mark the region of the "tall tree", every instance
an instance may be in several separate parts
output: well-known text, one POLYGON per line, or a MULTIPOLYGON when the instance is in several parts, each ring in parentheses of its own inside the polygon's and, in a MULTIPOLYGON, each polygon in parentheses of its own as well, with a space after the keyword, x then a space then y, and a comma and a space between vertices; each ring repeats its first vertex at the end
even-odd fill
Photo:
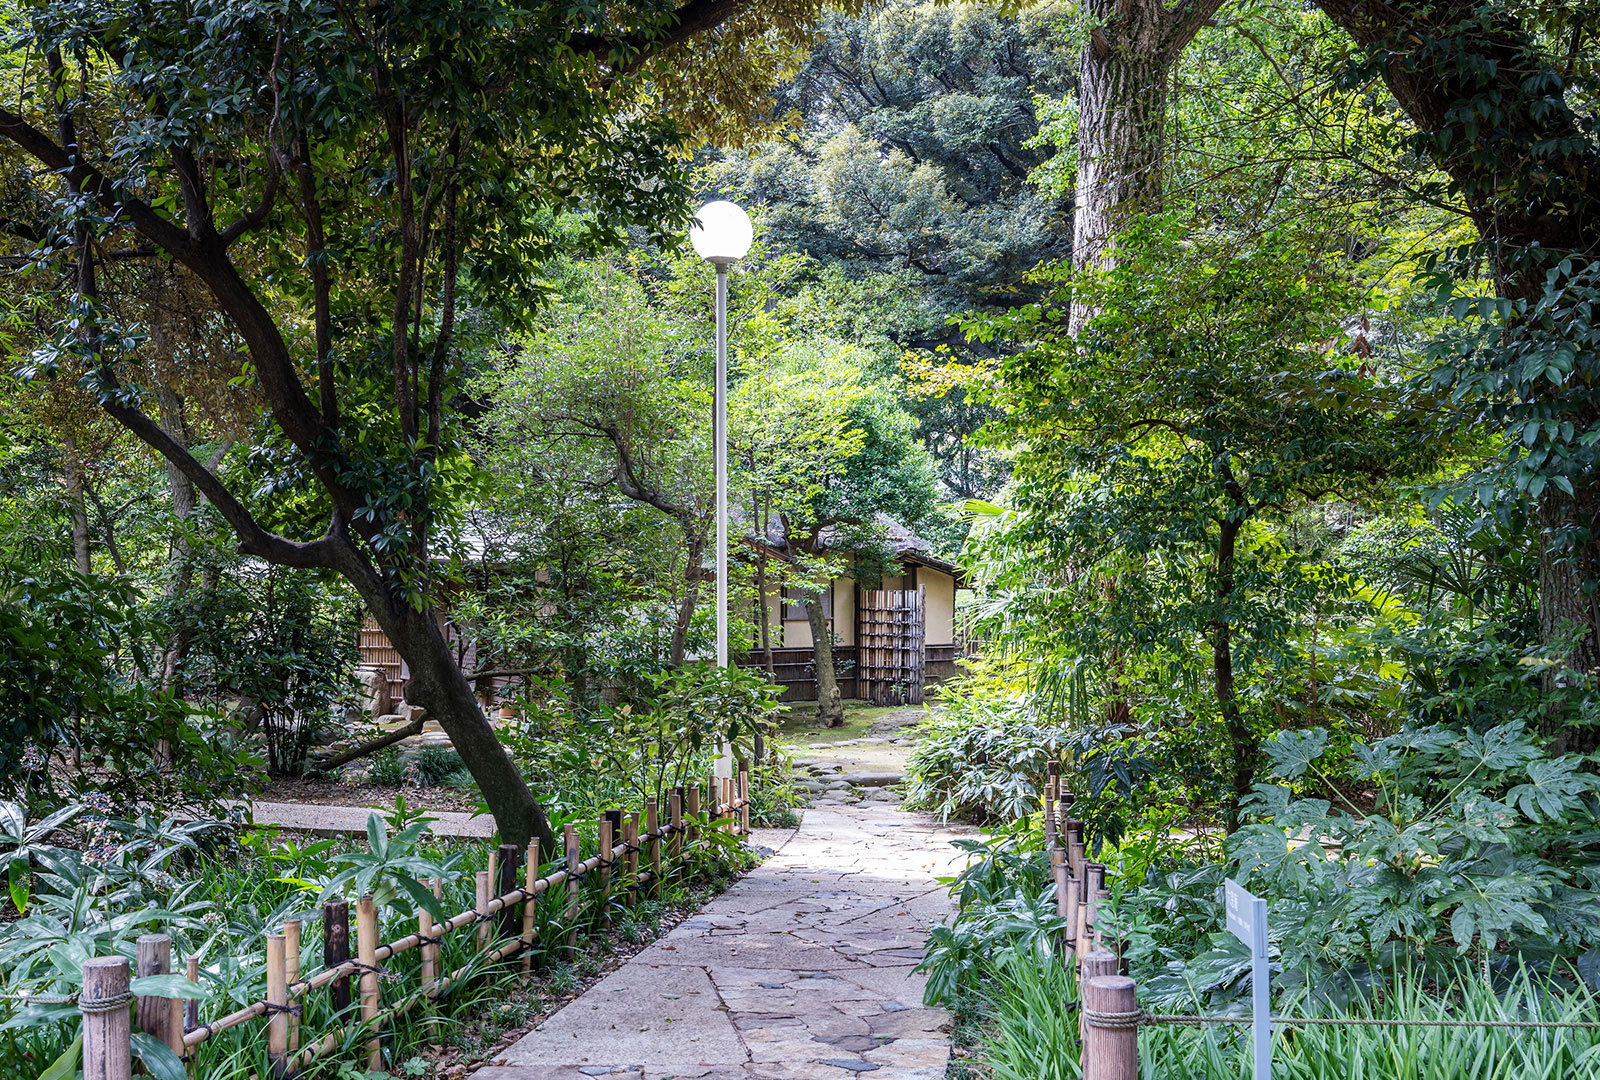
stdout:
MULTIPOLYGON (((1083 11, 1089 20, 1088 39, 1081 56, 1077 89, 1078 133, 1075 203, 1072 236, 1072 262, 1078 269, 1104 269, 1114 257, 1112 240, 1134 215, 1159 211, 1164 188, 1164 159, 1171 70, 1183 50, 1227 0, 1181 0, 1170 8, 1166 0, 1088 0, 1083 11)), ((1082 304, 1072 320, 1079 329, 1093 313, 1082 304)))
MULTIPOLYGON (((1415 126, 1411 147, 1430 156, 1450 178, 1442 194, 1466 206, 1482 240, 1468 251, 1488 264, 1498 298, 1470 308, 1487 317, 1471 342, 1442 341, 1439 381, 1464 406, 1468 421, 1492 423, 1510 436, 1508 498, 1535 500, 1541 535, 1540 624, 1547 641, 1579 631, 1569 663, 1580 672, 1600 672, 1600 457, 1592 436, 1600 420, 1600 342, 1592 312, 1600 247, 1600 142, 1593 105, 1599 59, 1592 6, 1531 6, 1497 0, 1320 0, 1321 9, 1350 34, 1362 52, 1354 77, 1381 77, 1415 126)), ((1600 731, 1571 735, 1579 747, 1600 746, 1600 731)))
POLYGON ((32 375, 83 369, 106 412, 178 467, 237 533, 241 550, 279 566, 333 569, 349 581, 412 670, 409 694, 441 722, 476 778, 507 841, 555 843, 542 809, 495 737, 443 636, 429 548, 437 520, 448 511, 460 457, 451 440, 451 404, 464 360, 462 309, 519 317, 551 212, 586 206, 597 238, 615 237, 631 223, 679 231, 690 202, 676 151, 681 136, 649 107, 662 104, 703 128, 726 105, 739 117, 779 59, 802 39, 816 6, 808 0, 758 7, 736 0, 523 6, 489 0, 450 5, 332 3, 320 6, 52 1, 12 10, 8 105, 0 109, 0 140, 29 165, 24 200, 47 211, 49 227, 20 235, 58 275, 38 287, 70 291, 70 310, 28 367, 32 375), (282 459, 280 492, 301 508, 269 519, 172 437, 147 411, 147 391, 125 361, 140 332, 99 302, 97 253, 110 247, 144 250, 193 274, 237 345, 234 366, 213 374, 253 385, 267 408, 260 449, 282 459), (719 32, 690 56, 688 40, 715 27, 719 32), (323 527, 311 528, 306 506, 320 510, 323 527))

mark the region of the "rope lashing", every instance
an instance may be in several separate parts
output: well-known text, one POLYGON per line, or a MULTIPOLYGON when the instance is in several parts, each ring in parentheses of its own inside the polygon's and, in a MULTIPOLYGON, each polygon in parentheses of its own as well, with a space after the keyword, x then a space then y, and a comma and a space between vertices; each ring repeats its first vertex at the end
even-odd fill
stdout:
MULTIPOLYGON (((1582 1021, 1409 1019, 1368 1019, 1349 1017, 1291 1017, 1275 1016, 1270 1018, 1270 1024, 1286 1026, 1331 1026, 1406 1027, 1454 1027, 1471 1028, 1600 1030, 1600 1022, 1582 1021)), ((1170 1025, 1201 1026, 1209 1024, 1249 1025, 1254 1021, 1249 1017, 1209 1016, 1182 1014, 1122 1013, 1106 1013, 1085 1009, 1082 1014, 1090 1025, 1112 1028, 1146 1025, 1170 1025), (1114 1022, 1131 1015, 1138 1017, 1134 1023, 1114 1022), (1100 1017, 1114 1018, 1113 1022, 1100 1023, 1100 1017)))
POLYGON ((293 1004, 279 1004, 267 1002, 264 1007, 265 1014, 273 1014, 300 1015, 302 1011, 302 1007, 299 1003, 293 1004))
POLYGON ((1141 1024, 1151 1022, 1143 1010, 1137 1009, 1129 1011, 1101 1011, 1085 1007, 1081 1009, 1081 1016, 1087 1025, 1103 1029, 1126 1030, 1137 1029, 1141 1024))
POLYGON ((86 1015, 94 1015, 110 1013, 125 1009, 133 1003, 136 995, 126 991, 121 993, 102 998, 84 998, 80 995, 77 1002, 79 1011, 86 1015))

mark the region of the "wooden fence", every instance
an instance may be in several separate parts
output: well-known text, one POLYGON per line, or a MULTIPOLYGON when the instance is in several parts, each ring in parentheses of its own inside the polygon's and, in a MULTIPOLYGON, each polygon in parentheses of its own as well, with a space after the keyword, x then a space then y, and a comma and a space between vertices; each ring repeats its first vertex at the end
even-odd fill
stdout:
POLYGON ((1067 921, 1063 944, 1069 960, 1077 966, 1082 1080, 1138 1080, 1137 1028, 1140 1016, 1134 980, 1120 975, 1120 953, 1106 948, 1099 917, 1100 905, 1110 896, 1105 886, 1106 866, 1086 860, 1082 822, 1066 816, 1057 762, 1050 762, 1044 798, 1045 847, 1049 857, 1058 915, 1067 921))
MULTIPOLYGON (((350 958, 349 905, 346 900, 329 900, 323 907, 323 966, 309 975, 300 973, 301 920, 286 920, 281 932, 266 936, 266 995, 245 1007, 201 1023, 195 1001, 130 995, 130 966, 125 956, 86 960, 78 1002, 83 1036, 83 1080, 131 1080, 133 1026, 162 1042, 185 1060, 193 1076, 196 1049, 206 1040, 247 1023, 262 1020, 273 1077, 290 1077, 345 1044, 346 1029, 339 1027, 302 1046, 298 1003, 314 992, 327 990, 335 1014, 346 1014, 352 1003, 350 980, 356 978, 356 1019, 365 1038, 364 1053, 367 1069, 381 1069, 383 1025, 441 997, 491 964, 522 955, 521 976, 531 977, 537 899, 555 888, 566 887, 566 951, 577 953, 582 880, 595 874, 602 897, 609 897, 614 866, 630 887, 661 887, 664 859, 681 862, 684 845, 696 840, 701 811, 700 787, 677 788, 669 794, 667 823, 661 825, 657 800, 647 800, 643 816, 607 810, 596 822, 599 852, 584 861, 574 826, 565 825, 563 867, 541 878, 536 847, 524 856, 515 844, 490 851, 489 869, 477 872, 475 906, 436 924, 426 909, 418 912, 418 931, 387 944, 378 944, 378 910, 370 894, 356 904, 356 958, 350 958), (380 985, 385 960, 415 949, 421 949, 420 986, 383 1007, 380 985), (440 970, 440 943, 446 935, 477 925, 475 960, 448 974, 440 970), (516 886, 518 864, 526 865, 524 884, 516 886)), ((750 827, 749 771, 742 767, 736 778, 709 777, 706 821, 732 816, 723 828, 746 835, 750 827)), ((171 936, 151 933, 136 941, 138 976, 171 974, 171 936)), ((189 981, 199 980, 199 957, 186 958, 189 981)), ((439 896, 442 882, 434 878, 428 886, 439 896)))

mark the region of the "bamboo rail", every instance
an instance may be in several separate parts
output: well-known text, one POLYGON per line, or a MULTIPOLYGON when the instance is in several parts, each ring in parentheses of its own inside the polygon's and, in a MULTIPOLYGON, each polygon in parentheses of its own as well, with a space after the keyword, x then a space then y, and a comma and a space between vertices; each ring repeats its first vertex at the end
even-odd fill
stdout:
MULTIPOLYGON (((337 1030, 303 1049, 288 1044, 298 1043, 300 1032, 294 1002, 310 993, 356 975, 361 981, 362 1024, 375 1026, 414 1008, 419 1001, 441 998, 481 965, 472 963, 446 976, 427 969, 423 987, 388 1009, 379 1009, 377 967, 387 960, 420 947, 430 946, 426 968, 436 968, 438 938, 481 922, 487 932, 492 917, 565 884, 575 888, 580 880, 600 869, 606 874, 623 858, 635 867, 642 852, 650 859, 650 868, 629 875, 635 885, 660 882, 660 842, 667 839, 674 859, 681 857, 684 838, 693 839, 694 826, 682 819, 678 794, 673 795, 674 821, 641 831, 635 824, 629 838, 605 852, 535 879, 536 856, 530 852, 525 885, 491 897, 439 923, 421 912, 418 931, 388 943, 372 945, 370 951, 298 979, 299 951, 288 961, 285 937, 298 941, 300 925, 295 919, 293 933, 268 936, 269 995, 216 1019, 198 1024, 198 1016, 187 1016, 182 1036, 171 1040, 186 1058, 205 1040, 271 1013, 269 1053, 276 1055, 281 1046, 277 1032, 283 1032, 281 1059, 290 1075, 339 1044, 342 1037, 337 1030), (282 990, 275 984, 274 968, 284 973, 282 990)), ((491 961, 507 960, 532 949, 534 943, 532 907, 523 910, 522 935, 479 954, 491 961)), ((714 802, 708 820, 748 808, 747 780, 739 798, 714 802)), ((376 1033, 368 1042, 369 1064, 376 1068, 377 1043, 376 1033)), ((698 798, 687 799, 691 816, 697 811, 698 798)), ((198 960, 190 964, 191 979, 198 974, 198 960)), ((524 972, 531 970, 531 955, 525 959, 524 972)), ((362 898, 362 905, 371 905, 371 898, 362 898)), ((655 815, 647 808, 647 822, 655 815)), ((367 921, 358 917, 358 929, 367 921)))

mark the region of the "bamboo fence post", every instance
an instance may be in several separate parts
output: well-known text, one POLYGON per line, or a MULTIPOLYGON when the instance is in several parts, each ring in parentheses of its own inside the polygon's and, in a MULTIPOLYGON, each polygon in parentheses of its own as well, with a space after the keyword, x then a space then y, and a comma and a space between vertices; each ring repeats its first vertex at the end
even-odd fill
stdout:
POLYGON ((730 819, 723 829, 732 835, 737 832, 737 817, 734 806, 736 800, 734 778, 730 776, 722 779, 722 795, 725 811, 730 819))
MULTIPOLYGON (((182 1043, 181 1028, 174 1034, 173 1027, 181 1024, 181 999, 170 999, 158 996, 140 995, 137 1001, 136 1019, 139 1029, 171 1048, 175 1042, 181 1052, 182 1043)), ((141 935, 136 939, 136 971, 140 977, 172 974, 172 945, 170 935, 157 933, 141 935)))
MULTIPOLYGON (((348 902, 342 898, 325 902, 323 909, 323 964, 325 968, 334 968, 350 960, 349 923, 348 902)), ((332 981, 329 986, 330 1006, 335 1015, 341 1014, 350 1007, 351 999, 350 979, 346 976, 332 981)))
MULTIPOLYGON (((302 924, 300 919, 288 919, 284 925, 285 951, 286 956, 285 965, 286 986, 292 987, 299 981, 301 964, 302 936, 302 924)), ((301 1013, 291 992, 287 1000, 291 1010, 288 1015, 289 1037, 289 1049, 291 1054, 299 1049, 301 1013)))
POLYGON ((378 922, 375 902, 370 894, 359 898, 357 909, 357 944, 358 960, 362 967, 360 978, 361 1015, 363 1023, 370 1026, 370 1036, 367 1042, 368 1069, 375 1071, 381 1069, 382 1057, 381 1040, 378 1033, 378 1015, 380 1006, 379 981, 376 953, 378 942, 378 922))
POLYGON ((740 766, 738 777, 738 798, 741 803, 740 812, 740 827, 742 834, 750 835, 749 779, 750 775, 748 764, 740 766))
POLYGON ((639 856, 638 851, 640 818, 638 812, 629 812, 624 824, 624 842, 627 848, 624 860, 624 867, 630 904, 636 899, 639 889, 639 856))
POLYGON ((1066 824, 1068 859, 1071 876, 1082 879, 1082 870, 1085 860, 1085 854, 1082 836, 1082 822, 1069 819, 1066 824))
POLYGON ((1044 845, 1046 851, 1053 851, 1057 844, 1054 809, 1055 794, 1054 781, 1047 781, 1042 796, 1042 820, 1044 835, 1044 845))
POLYGON ((1047 837, 1059 843, 1063 830, 1061 826, 1062 786, 1060 778, 1060 763, 1058 758, 1052 758, 1046 765, 1047 789, 1049 797, 1046 809, 1046 825, 1047 837))
POLYGON ((1066 919, 1070 912, 1068 892, 1068 877, 1064 850, 1058 847, 1050 847, 1048 850, 1058 916, 1066 919))
POLYGON ((696 785, 688 788, 685 794, 687 801, 685 810, 690 819, 690 824, 686 827, 685 839, 688 843, 692 843, 696 840, 698 833, 698 826, 692 822, 700 815, 700 788, 696 785))
POLYGON ((480 953, 487 950, 490 939, 490 927, 487 907, 490 896, 490 872, 486 870, 475 872, 475 887, 476 939, 477 949, 480 953))
POLYGON ((659 832, 659 812, 657 799, 651 798, 645 802, 645 830, 649 837, 648 844, 648 855, 651 875, 651 896, 659 897, 662 892, 661 878, 662 872, 661 846, 659 832))
MULTIPOLYGON (((184 1002, 184 1008, 182 1030, 198 1026, 198 1000, 190 999, 184 1002)), ((186 976, 189 982, 198 985, 200 972, 200 957, 196 955, 188 955, 185 960, 186 976)))
POLYGON ((281 934, 269 934, 266 938, 266 988, 268 1043, 268 1055, 272 1076, 280 1077, 286 1076, 288 1060, 288 1001, 286 971, 286 947, 285 936, 281 934))
POLYGON ((564 846, 568 876, 566 880, 568 897, 567 919, 569 927, 567 937, 567 949, 569 956, 575 956, 577 949, 577 923, 581 883, 575 872, 579 864, 580 847, 575 829, 570 823, 564 826, 564 846))
POLYGON ((681 858, 683 843, 683 831, 684 789, 680 786, 675 786, 669 795, 668 809, 669 821, 672 831, 669 843, 669 854, 675 865, 681 858))
POLYGON ((1130 978, 1113 974, 1090 977, 1083 986, 1083 1013, 1086 1022, 1083 1045, 1083 1080, 1138 1080, 1137 1010, 1136 983, 1130 978))
POLYGON ((524 982, 531 977, 532 953, 534 942, 534 927, 538 901, 533 892, 538 877, 539 861, 538 856, 539 846, 536 840, 529 844, 526 855, 525 883, 524 888, 527 896, 522 905, 522 948, 521 971, 524 982))
MULTIPOLYGON (((433 936, 433 917, 426 907, 418 906, 418 934, 423 940, 420 950, 420 967, 421 991, 425 998, 431 995, 432 985, 438 974, 432 947, 427 940, 433 936)), ((426 1008, 429 1014, 425 1019, 424 1024, 430 1038, 435 1037, 437 1028, 430 1003, 426 1008)), ((425 886, 431 882, 424 882, 425 886)))
POLYGON ((611 865, 613 857, 613 843, 612 822, 608 811, 598 819, 598 839, 600 860, 599 871, 600 909, 602 925, 609 925, 610 917, 609 906, 611 882, 611 865))
POLYGON ((1065 940, 1068 953, 1073 954, 1077 952, 1077 945, 1079 938, 1079 913, 1081 889, 1079 879, 1069 876, 1065 878, 1066 885, 1064 901, 1058 909, 1062 912, 1067 921, 1065 940))
POLYGON ((708 822, 717 818, 722 814, 720 805, 722 789, 714 768, 708 775, 708 803, 707 812, 708 822))
MULTIPOLYGON (((502 844, 499 849, 499 876, 495 885, 497 897, 505 897, 517 890, 517 871, 522 859, 522 849, 516 844, 502 844)), ((506 902, 500 913, 499 926, 499 939, 509 941, 518 937, 518 925, 516 905, 506 902)))
POLYGON ((81 1015, 83 1080, 131 1080, 132 1067, 130 999, 129 995, 130 977, 128 961, 121 957, 91 958, 83 963, 81 992, 77 1001, 81 1015))

